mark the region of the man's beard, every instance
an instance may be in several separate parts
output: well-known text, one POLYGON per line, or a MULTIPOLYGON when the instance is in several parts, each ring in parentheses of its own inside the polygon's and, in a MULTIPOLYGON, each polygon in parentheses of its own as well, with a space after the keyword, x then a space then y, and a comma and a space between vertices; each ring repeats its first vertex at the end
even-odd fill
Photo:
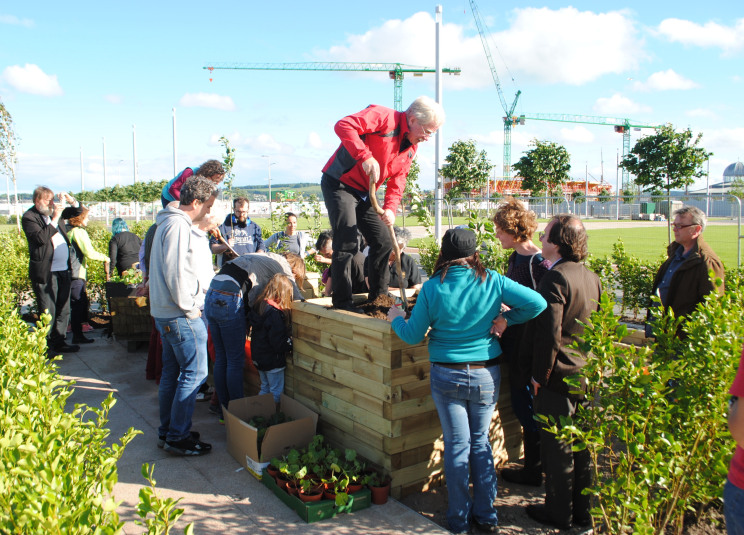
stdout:
POLYGON ((39 212, 44 215, 49 217, 52 215, 53 211, 53 209, 49 207, 43 209, 39 209, 39 212))

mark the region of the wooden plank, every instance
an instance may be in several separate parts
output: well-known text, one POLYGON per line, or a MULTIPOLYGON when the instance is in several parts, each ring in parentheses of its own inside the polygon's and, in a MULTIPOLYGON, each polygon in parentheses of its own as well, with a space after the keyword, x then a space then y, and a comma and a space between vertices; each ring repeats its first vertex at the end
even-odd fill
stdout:
POLYGON ((391 401, 391 389, 389 385, 379 383, 357 375, 346 370, 340 369, 336 369, 333 374, 333 378, 337 381, 349 387, 360 391, 382 401, 391 401))
POLYGON ((363 425, 376 432, 384 436, 391 436, 391 422, 382 417, 359 408, 328 393, 324 393, 322 402, 324 407, 356 423, 363 425))
POLYGON ((390 437, 386 437, 384 441, 384 450, 386 454, 391 455, 429 443, 430 444, 441 437, 442 433, 441 426, 437 420, 437 425, 417 432, 402 436, 390 437))
POLYGON ((397 453, 390 456, 392 469, 400 469, 406 466, 417 464, 427 461, 439 462, 444 448, 443 440, 441 436, 435 440, 424 445, 397 453))
POLYGON ((357 374, 379 383, 383 383, 385 375, 385 368, 379 365, 360 359, 352 359, 352 371, 357 374))
POLYGON ((391 333, 392 329, 389 323, 385 320, 370 317, 341 310, 327 308, 331 305, 331 298, 322 298, 309 300, 302 302, 297 301, 293 302, 293 319, 296 312, 311 314, 328 321, 335 321, 345 324, 354 326, 360 326, 367 329, 385 333, 391 333))
POLYGON ((391 388, 391 390, 393 397, 393 403, 398 403, 412 399, 426 396, 430 396, 431 393, 429 377, 425 378, 427 379, 414 381, 413 382, 395 386, 391 388))
POLYGON ((300 354, 310 357, 315 360, 325 363, 333 367, 343 368, 351 371, 353 366, 352 358, 353 356, 335 353, 334 351, 329 351, 328 347, 303 340, 294 340, 293 342, 295 355, 300 354))
POLYGON ((340 448, 352 448, 356 450, 358 454, 373 463, 381 466, 387 471, 389 471, 385 465, 386 456, 381 452, 350 433, 342 430, 333 425, 328 422, 324 422, 323 427, 323 435, 332 446, 340 448))
POLYGON ((390 420, 396 420, 419 415, 431 412, 436 412, 436 407, 431 396, 424 396, 397 403, 389 403, 386 408, 389 408, 389 412, 387 412, 383 415, 390 420))
POLYGON ((391 386, 395 386, 421 380, 428 379, 430 375, 430 364, 427 362, 406 366, 402 366, 396 370, 391 370, 390 381, 391 386))

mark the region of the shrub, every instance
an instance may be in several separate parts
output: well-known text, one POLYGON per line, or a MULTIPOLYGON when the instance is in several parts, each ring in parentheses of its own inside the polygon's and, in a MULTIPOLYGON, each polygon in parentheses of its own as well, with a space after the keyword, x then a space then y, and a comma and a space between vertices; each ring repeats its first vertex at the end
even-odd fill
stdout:
POLYGON ((33 296, 29 274, 29 265, 28 244, 24 234, 13 230, 0 233, 0 257, 2 261, 0 272, 0 285, 9 290, 8 295, 11 299, 14 307, 18 308, 33 296))
MULTIPOLYGON (((666 529, 681 534, 684 515, 719 500, 732 448, 725 418, 728 388, 733 380, 737 360, 744 338, 744 325, 740 320, 744 307, 744 291, 739 289, 722 296, 710 294, 683 326, 688 336, 683 342, 676 336, 677 326, 684 321, 665 314, 655 325, 656 342, 649 347, 624 346, 617 343, 628 331, 613 314, 613 303, 606 293, 602 297, 600 310, 592 315, 584 333, 584 341, 576 346, 586 356, 587 364, 582 373, 589 383, 588 405, 581 406, 574 417, 551 423, 551 431, 573 444, 574 449, 588 448, 594 464, 594 485, 589 491, 597 498, 592 513, 598 529, 610 533, 664 533, 666 529)), ((579 388, 579 375, 567 380, 573 388, 579 388)))

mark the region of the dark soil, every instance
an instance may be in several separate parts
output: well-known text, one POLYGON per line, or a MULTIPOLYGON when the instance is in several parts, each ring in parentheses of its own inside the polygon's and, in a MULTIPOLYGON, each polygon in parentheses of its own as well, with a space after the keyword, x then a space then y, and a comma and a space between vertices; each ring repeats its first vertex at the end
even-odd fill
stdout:
POLYGON ((111 317, 109 313, 101 313, 99 314, 91 315, 88 322, 93 329, 106 329, 110 327, 111 321, 111 317))
MULTIPOLYGON (((371 317, 386 320, 388 311, 391 307, 400 302, 400 298, 392 297, 388 295, 381 295, 371 302, 365 302, 357 306, 363 310, 365 314, 371 317)), ((408 298, 408 306, 406 318, 410 317, 410 313, 416 301, 416 295, 408 298)))
MULTIPOLYGON (((544 503, 544 487, 531 487, 510 483, 498 478, 498 493, 495 504, 497 508, 499 519, 499 533, 506 535, 526 534, 533 535, 558 534, 576 535, 589 532, 588 530, 579 528, 563 531, 540 524, 527 516, 525 510, 526 505, 544 503)), ((413 494, 401 499, 402 503, 446 529, 447 490, 445 486, 433 488, 425 492, 413 494)), ((710 507, 697 521, 691 517, 685 519, 684 535, 704 535, 725 534, 722 508, 710 507)), ((671 534, 675 532, 668 528, 667 533, 671 534)))

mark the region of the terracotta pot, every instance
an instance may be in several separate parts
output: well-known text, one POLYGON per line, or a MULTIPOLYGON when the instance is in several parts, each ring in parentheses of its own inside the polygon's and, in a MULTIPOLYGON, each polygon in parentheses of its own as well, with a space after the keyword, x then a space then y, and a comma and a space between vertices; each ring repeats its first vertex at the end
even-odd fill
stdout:
POLYGON ((276 479, 277 486, 281 489, 286 491, 287 485, 287 480, 285 475, 280 472, 276 475, 275 481, 276 479))
POLYGON ((385 504, 388 500, 389 495, 390 491, 390 481, 384 486, 378 487, 370 486, 371 495, 372 503, 376 505, 380 505, 385 504))
POLYGON ((325 489, 322 494, 323 498, 323 499, 335 501, 336 497, 336 494, 331 490, 325 489))
POLYGON ((268 465, 266 469, 268 476, 274 478, 276 481, 276 477, 279 472, 279 470, 275 467, 271 465, 268 465))
POLYGON ((294 496, 298 496, 300 488, 299 489, 299 484, 296 482, 287 482, 286 486, 286 490, 289 494, 294 496))
POLYGON ((347 493, 350 494, 357 492, 361 490, 362 490, 363 486, 362 484, 352 484, 350 483, 347 488, 347 493))
MULTIPOLYGON (((304 502, 308 502, 319 501, 322 499, 324 494, 322 490, 312 490, 307 493, 301 490, 299 492, 299 498, 304 502)), ((335 501, 335 495, 334 498, 335 501)))

